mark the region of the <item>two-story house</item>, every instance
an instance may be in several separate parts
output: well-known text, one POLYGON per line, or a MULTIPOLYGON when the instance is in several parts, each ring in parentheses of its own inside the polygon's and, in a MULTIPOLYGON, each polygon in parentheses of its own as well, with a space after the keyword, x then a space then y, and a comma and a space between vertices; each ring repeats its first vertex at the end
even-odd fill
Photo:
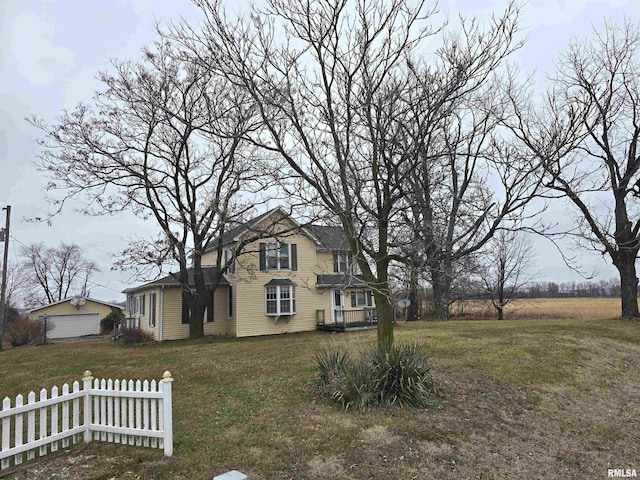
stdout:
MULTIPOLYGON (((225 263, 225 279, 211 295, 211 302, 203 317, 205 335, 217 335, 243 337, 309 331, 319 328, 340 330, 346 327, 366 327, 375 324, 374 300, 371 291, 363 280, 354 264, 345 235, 340 227, 313 225, 302 227, 280 209, 274 209, 228 232, 224 244, 229 245, 222 253, 225 263), (258 231, 269 231, 270 233, 248 243, 236 258, 232 255, 233 245, 258 231)), ((182 288, 172 274, 158 280, 125 290, 127 297, 127 310, 135 325, 151 334, 157 340, 167 340, 189 338, 189 311, 182 299, 182 288)), ((218 253, 214 247, 205 251, 202 257, 205 279, 212 279, 216 269, 215 265, 218 253)))

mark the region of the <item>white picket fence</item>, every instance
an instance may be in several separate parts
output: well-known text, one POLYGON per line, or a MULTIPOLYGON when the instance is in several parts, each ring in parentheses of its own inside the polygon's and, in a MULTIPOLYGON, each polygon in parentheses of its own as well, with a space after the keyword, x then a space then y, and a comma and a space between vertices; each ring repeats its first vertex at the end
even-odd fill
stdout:
POLYGON ((27 461, 65 447, 81 442, 99 441, 164 449, 165 456, 172 456, 173 447, 172 404, 172 376, 167 370, 159 382, 154 381, 97 379, 88 370, 84 373, 82 390, 78 381, 74 382, 70 391, 68 383, 63 385, 61 394, 55 385, 49 397, 46 389, 41 389, 39 401, 33 391, 28 394, 26 405, 22 395, 17 395, 13 408, 9 397, 4 398, 0 415, 0 436, 1 440, 0 469, 5 469, 22 463, 25 455, 27 461))

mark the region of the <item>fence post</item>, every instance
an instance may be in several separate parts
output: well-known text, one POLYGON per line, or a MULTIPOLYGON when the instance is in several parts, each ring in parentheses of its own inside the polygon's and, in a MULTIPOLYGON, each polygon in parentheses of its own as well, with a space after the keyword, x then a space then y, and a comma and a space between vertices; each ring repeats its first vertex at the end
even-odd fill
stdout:
POLYGON ((84 442, 90 442, 91 438, 90 425, 92 416, 91 411, 91 399, 89 393, 91 389, 91 384, 94 377, 91 374, 90 370, 86 370, 82 379, 83 381, 84 403, 84 408, 83 412, 84 420, 83 422, 85 430, 84 431, 84 442))
POLYGON ((160 382, 163 394, 163 411, 162 413, 164 421, 164 455, 168 457, 172 456, 173 448, 172 414, 172 385, 173 379, 169 371, 165 371, 162 379, 160 382))

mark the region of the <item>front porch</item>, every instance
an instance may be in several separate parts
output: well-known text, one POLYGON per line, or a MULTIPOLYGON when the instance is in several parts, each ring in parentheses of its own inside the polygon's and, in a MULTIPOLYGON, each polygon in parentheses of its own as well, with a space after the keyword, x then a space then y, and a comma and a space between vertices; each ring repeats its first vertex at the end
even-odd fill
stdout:
POLYGON ((349 310, 335 309, 337 310, 327 312, 323 309, 316 311, 317 319, 316 330, 336 332, 354 331, 372 329, 377 327, 377 310, 373 308, 364 308, 366 309, 349 310))

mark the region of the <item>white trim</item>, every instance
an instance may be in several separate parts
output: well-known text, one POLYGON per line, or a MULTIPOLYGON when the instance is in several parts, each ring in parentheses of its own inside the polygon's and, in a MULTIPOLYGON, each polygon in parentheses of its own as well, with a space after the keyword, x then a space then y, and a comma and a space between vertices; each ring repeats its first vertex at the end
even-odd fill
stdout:
POLYGON ((158 336, 158 341, 162 341, 163 339, 163 335, 164 313, 164 293, 165 285, 161 286, 160 295, 160 310, 159 319, 158 329, 159 327, 158 336))
MULTIPOLYGON (((296 298, 295 285, 265 285, 264 295, 265 301, 265 316, 272 317, 286 316, 295 315, 297 312, 297 303, 296 298), (268 313, 267 308, 267 293, 269 289, 275 289, 276 312, 272 313, 268 313), (281 288, 286 288, 289 293, 289 298, 284 300, 289 300, 290 310, 286 312, 281 311, 281 302, 283 301, 281 288)), ((270 300, 274 302, 274 299, 270 300)))
POLYGON ((283 242, 276 240, 268 240, 265 244, 265 271, 286 271, 284 272, 292 271, 292 243, 288 242, 283 242), (288 268, 281 268, 281 259, 286 258, 288 259, 288 268), (269 267, 269 258, 276 258, 276 267, 269 267), (287 256, 281 256, 281 248, 286 245, 287 247, 287 256), (276 256, 269 255, 270 252, 276 251, 276 256))
MULTIPOLYGON (((68 302, 77 297, 76 295, 72 297, 68 297, 62 300, 56 301, 43 306, 41 306, 28 310, 28 313, 32 313, 37 311, 43 309, 63 303, 68 302)), ((84 298, 85 300, 115 308, 119 308, 124 311, 125 307, 118 305, 113 304, 85 296, 84 298)))
POLYGON ((339 288, 331 288, 331 319, 333 324, 341 323, 344 321, 345 299, 345 293, 343 289, 339 288), (340 299, 341 305, 335 305, 335 295, 338 291, 340 294, 340 299), (337 307, 340 307, 340 314, 342 318, 340 318, 340 322, 337 321, 336 315, 337 307))

